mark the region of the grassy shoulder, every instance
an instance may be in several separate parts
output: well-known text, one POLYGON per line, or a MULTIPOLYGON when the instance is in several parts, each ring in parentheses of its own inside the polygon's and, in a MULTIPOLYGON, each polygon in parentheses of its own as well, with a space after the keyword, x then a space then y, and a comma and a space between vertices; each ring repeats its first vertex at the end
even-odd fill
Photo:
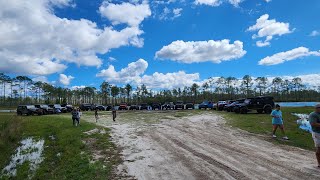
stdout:
POLYGON ((278 138, 273 140, 271 137, 272 133, 271 116, 267 114, 258 114, 254 112, 246 114, 238 114, 229 112, 218 112, 227 120, 227 124, 231 126, 236 127, 249 132, 259 134, 266 135, 266 137, 270 137, 270 141, 276 143, 289 145, 299 147, 304 149, 313 150, 314 148, 314 144, 310 133, 307 132, 300 129, 296 121, 298 118, 291 113, 297 113, 308 114, 314 110, 312 107, 283 107, 281 108, 283 115, 284 123, 286 134, 290 139, 289 141, 283 141, 278 137, 282 137, 280 130, 277 130, 277 134, 278 138))
MULTIPOLYGON (((85 122, 81 122, 81 126, 74 127, 70 118, 58 115, 38 116, 17 116, 11 113, 0 113, 0 173, 2 173, 2 169, 9 164, 11 157, 15 152, 15 150, 20 144, 20 140, 30 137, 44 140, 44 150, 42 156, 45 158, 34 173, 33 179, 87 179, 91 178, 98 179, 113 179, 113 167, 121 162, 119 152, 110 139, 109 133, 109 129, 99 127, 94 124, 85 122), (93 129, 98 129, 93 133, 84 133, 93 129)), ((27 179, 30 173, 29 165, 27 162, 17 167, 17 176, 13 179, 27 179)), ((10 177, 1 177, 5 179, 10 177)))

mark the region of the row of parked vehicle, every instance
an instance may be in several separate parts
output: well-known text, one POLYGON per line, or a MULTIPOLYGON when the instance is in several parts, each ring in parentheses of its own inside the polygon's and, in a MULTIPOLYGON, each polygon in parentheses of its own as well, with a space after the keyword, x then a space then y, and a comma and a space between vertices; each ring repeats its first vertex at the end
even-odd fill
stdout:
POLYGON ((104 105, 85 103, 81 104, 80 104, 79 108, 83 111, 94 111, 96 109, 102 111, 108 111, 112 109, 112 106, 110 105, 105 105, 107 106, 104 105))
MULTIPOLYGON (((217 103, 209 101, 205 101, 198 105, 198 109, 211 109, 221 111, 223 110, 228 112, 232 112, 245 114, 251 111, 256 111, 259 113, 264 113, 269 114, 272 110, 275 104, 274 105, 273 97, 267 96, 259 96, 257 97, 247 98, 243 98, 235 100, 230 100, 218 101, 217 103)), ((172 102, 166 102, 162 104, 158 103, 146 104, 148 103, 134 104, 129 105, 126 103, 122 103, 118 106, 118 110, 172 110, 195 109, 195 105, 191 102, 185 103, 182 101, 177 101, 176 103, 172 102)), ((111 110, 112 106, 108 105, 108 106, 89 104, 80 104, 80 109, 84 111, 97 109, 100 110, 111 110)))
POLYGON ((52 104, 48 105, 44 104, 37 104, 35 105, 19 105, 17 108, 17 115, 36 115, 34 114, 40 115, 53 114, 60 113, 64 113, 71 112, 73 108, 73 106, 68 104, 52 104))
POLYGON ((188 109, 194 109, 194 104, 192 103, 186 103, 185 105, 183 101, 177 101, 176 103, 172 102, 166 102, 163 104, 157 103, 153 103, 150 105, 146 103, 142 103, 139 105, 135 104, 131 104, 130 106, 126 103, 121 103, 118 109, 119 110, 171 110, 188 109))
MULTIPOLYGON (((216 103, 208 101, 205 101, 198 105, 198 109, 211 109, 221 111, 223 110, 228 112, 232 112, 245 114, 251 111, 256 111, 259 113, 263 113, 270 114, 275 104, 272 97, 268 96, 257 96, 259 97, 245 98, 234 100, 219 101, 216 103)), ((19 105, 17 109, 17 114, 20 115, 35 115, 33 114, 41 115, 59 113, 64 113, 71 112, 73 108, 73 105, 63 104, 53 104, 49 105, 41 104, 35 105, 19 105)), ((130 106, 126 103, 121 103, 118 108, 118 110, 168 110, 172 110, 195 109, 195 105, 191 102, 185 103, 182 101, 177 101, 176 103, 170 102, 166 102, 163 104, 158 103, 154 103, 150 105, 146 103, 141 103, 140 105, 132 104, 130 106)), ((81 104, 79 108, 83 111, 95 110, 108 111, 114 107, 110 105, 105 106, 103 105, 90 104, 81 104)))
POLYGON ((235 100, 218 101, 217 103, 209 102, 205 101, 199 105, 199 109, 207 109, 207 108, 216 110, 220 111, 225 110, 223 111, 245 114, 252 111, 256 111, 259 113, 263 113, 270 114, 275 105, 273 98, 274 97, 266 96, 260 96, 256 97, 248 98, 243 98, 235 100))

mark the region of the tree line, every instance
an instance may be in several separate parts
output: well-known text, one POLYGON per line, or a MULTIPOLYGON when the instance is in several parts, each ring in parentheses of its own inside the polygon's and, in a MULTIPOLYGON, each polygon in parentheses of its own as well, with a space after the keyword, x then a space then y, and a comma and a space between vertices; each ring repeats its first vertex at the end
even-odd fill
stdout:
POLYGON ((245 75, 241 80, 234 77, 228 77, 210 78, 202 84, 193 83, 190 87, 187 86, 179 88, 167 89, 150 89, 145 85, 134 87, 129 84, 122 86, 113 85, 105 81, 98 87, 87 86, 82 88, 76 88, 72 89, 53 85, 45 82, 37 81, 36 82, 27 76, 20 76, 12 77, 0 72, 0 89, 1 93, 0 106, 14 106, 20 104, 36 104, 41 103, 50 104, 57 103, 61 104, 66 103, 77 105, 82 103, 109 104, 114 105, 122 102, 126 102, 130 104, 150 103, 155 102, 164 103, 164 102, 181 100, 187 102, 199 103, 205 100, 214 101, 259 96, 273 96, 277 102, 284 101, 320 101, 320 85, 311 87, 304 84, 301 78, 297 77, 290 80, 277 77, 270 79, 266 77, 260 77, 254 78, 249 75, 245 75))

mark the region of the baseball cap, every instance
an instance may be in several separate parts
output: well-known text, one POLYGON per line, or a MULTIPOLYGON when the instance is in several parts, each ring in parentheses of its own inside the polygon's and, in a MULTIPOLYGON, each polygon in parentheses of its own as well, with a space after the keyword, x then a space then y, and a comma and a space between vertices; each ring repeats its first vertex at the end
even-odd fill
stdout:
POLYGON ((320 103, 318 104, 317 105, 316 103, 315 108, 320 108, 320 103))

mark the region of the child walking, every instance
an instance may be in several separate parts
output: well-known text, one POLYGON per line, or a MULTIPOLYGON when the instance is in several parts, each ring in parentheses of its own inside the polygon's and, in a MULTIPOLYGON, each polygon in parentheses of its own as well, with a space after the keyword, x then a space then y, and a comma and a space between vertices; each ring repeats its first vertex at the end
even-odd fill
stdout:
POLYGON ((278 127, 279 127, 283 135, 283 139, 285 140, 289 140, 289 139, 285 134, 283 122, 282 115, 282 113, 280 109, 280 105, 276 104, 275 108, 271 113, 272 118, 273 132, 272 137, 274 138, 278 137, 275 134, 278 127))

